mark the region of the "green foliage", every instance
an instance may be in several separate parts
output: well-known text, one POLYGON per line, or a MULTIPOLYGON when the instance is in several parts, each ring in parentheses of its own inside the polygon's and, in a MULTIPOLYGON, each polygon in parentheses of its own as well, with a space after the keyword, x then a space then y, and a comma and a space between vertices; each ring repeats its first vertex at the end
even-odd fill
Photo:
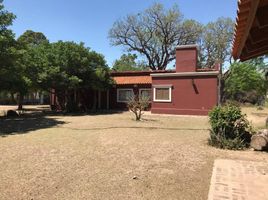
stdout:
MULTIPOLYGON (((28 30, 20 36, 17 40, 17 49, 18 57, 16 63, 16 75, 15 80, 17 80, 16 84, 13 84, 14 88, 13 87, 14 92, 18 92, 23 95, 24 95, 31 91, 31 90, 35 90, 38 89, 38 86, 36 78, 38 77, 38 74, 42 69, 40 65, 41 57, 37 56, 41 45, 46 44, 48 44, 48 40, 46 38, 43 33, 36 32, 29 30, 28 30)), ((42 56, 44 55, 40 54, 38 55, 42 56)))
POLYGON ((104 59, 102 55, 90 50, 85 47, 83 43, 77 44, 73 42, 67 42, 59 41, 48 46, 44 53, 45 53, 46 57, 45 61, 47 62, 39 75, 39 82, 42 88, 46 89, 50 88, 59 89, 90 88, 99 89, 104 89, 105 87, 109 87, 110 79, 108 75, 108 68, 104 59))
POLYGON ((77 89, 85 89, 104 90, 110 87, 112 81, 109 75, 109 69, 106 64, 104 57, 100 54, 85 47, 83 43, 78 44, 73 42, 66 42, 60 41, 55 43, 39 45, 34 54, 36 59, 34 60, 36 69, 40 69, 36 78, 39 87, 44 90, 55 89, 62 109, 69 109, 67 111, 76 110, 78 103, 73 101, 70 97, 69 91, 77 89), (67 104, 62 103, 67 99, 67 104), (66 90, 66 93, 62 92, 66 90))
POLYGON ((210 136, 209 140, 209 144, 216 147, 226 149, 231 149, 235 150, 247 148, 249 144, 250 138, 249 130, 251 130, 249 123, 246 118, 246 116, 241 113, 241 109, 238 107, 233 105, 227 104, 228 105, 215 107, 209 114, 209 119, 211 126, 210 136))
POLYGON ((257 71, 256 66, 257 65, 254 65, 249 62, 246 62, 242 63, 235 63, 231 65, 228 76, 225 81, 225 84, 224 93, 227 99, 234 100, 241 102, 249 102, 254 104, 259 102, 260 100, 264 98, 265 94, 266 94, 267 82, 259 71, 257 71))
POLYGON ((19 42, 21 46, 23 45, 28 46, 32 46, 39 45, 43 43, 47 43, 49 42, 45 35, 43 33, 39 32, 35 32, 31 30, 28 30, 26 31, 19 37, 17 41, 19 42))
POLYGON ((115 60, 114 64, 112 69, 116 71, 139 71, 146 70, 147 68, 144 63, 138 63, 136 62, 137 56, 136 54, 132 54, 128 53, 130 54, 123 54, 120 58, 120 59, 115 60))
POLYGON ((9 12, 5 10, 2 1, 0 1, 0 78, 0 90, 5 90, 11 87, 12 85, 12 81, 9 81, 14 77, 15 67, 15 62, 17 58, 16 45, 16 41, 15 41, 13 32, 9 29, 9 26, 11 26, 16 16, 12 13, 9 12))

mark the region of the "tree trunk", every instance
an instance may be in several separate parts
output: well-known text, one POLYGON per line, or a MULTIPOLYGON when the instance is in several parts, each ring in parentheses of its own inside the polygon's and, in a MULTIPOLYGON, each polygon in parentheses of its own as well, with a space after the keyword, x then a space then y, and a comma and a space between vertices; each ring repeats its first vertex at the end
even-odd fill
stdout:
POLYGON ((23 108, 23 103, 24 95, 20 93, 19 95, 18 104, 18 110, 22 110, 23 108))
POLYGON ((11 94, 11 100, 12 104, 16 104, 16 102, 15 97, 13 91, 11 94))
POLYGON ((135 111, 136 121, 139 121, 140 119, 138 113, 138 111, 135 111))
POLYGON ((255 149, 255 150, 259 150, 259 151, 263 150, 268 149, 268 129, 267 129, 259 131, 257 134, 256 134, 251 137, 251 144, 250 142, 251 147, 255 149))

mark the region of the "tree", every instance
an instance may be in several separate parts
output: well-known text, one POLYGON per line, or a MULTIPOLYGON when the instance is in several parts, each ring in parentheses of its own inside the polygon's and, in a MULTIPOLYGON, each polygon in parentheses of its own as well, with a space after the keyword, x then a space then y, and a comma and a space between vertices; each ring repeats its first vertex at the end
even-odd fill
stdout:
POLYGON ((259 103, 260 100, 264 97, 266 93, 267 83, 261 73, 257 71, 257 67, 253 65, 249 62, 245 62, 243 63, 235 63, 231 65, 229 72, 229 74, 225 81, 225 85, 224 92, 227 99, 234 100, 242 102, 259 103))
POLYGON ((218 18, 215 22, 211 22, 209 23, 204 27, 200 46, 201 46, 200 57, 200 64, 204 67, 210 67, 212 66, 216 63, 214 62, 218 62, 222 65, 225 61, 230 61, 231 57, 231 51, 233 35, 234 27, 234 23, 231 18, 226 18, 220 17, 222 18, 218 18))
POLYGON ((40 46, 38 57, 42 58, 40 59, 36 59, 42 62, 39 66, 43 66, 42 71, 38 74, 37 81, 42 89, 47 90, 54 89, 59 101, 60 105, 62 109, 67 109, 64 103, 67 98, 67 105, 72 105, 77 106, 78 102, 76 102, 72 95, 74 93, 69 91, 80 89, 86 89, 103 90, 110 86, 111 80, 109 76, 109 71, 103 56, 85 47, 83 43, 77 44, 73 42, 67 42, 59 41, 51 44, 46 47, 40 46), (47 59, 42 59, 43 54, 47 59))
POLYGON ((28 30, 22 34, 17 40, 17 50, 19 54, 19 56, 16 63, 16 76, 15 81, 16 79, 17 84, 14 84, 13 90, 19 93, 18 109, 22 109, 22 107, 24 96, 32 90, 37 90, 38 88, 37 78, 41 68, 42 67, 36 64, 40 61, 36 60, 41 58, 37 57, 39 46, 43 44, 47 44, 49 42, 48 41, 44 34, 39 32, 35 32, 31 30, 28 30))
POLYGON ((164 70, 170 62, 175 59, 175 48, 177 45, 192 44, 196 43, 199 39, 202 31, 202 26, 197 22, 193 20, 183 20, 183 17, 177 6, 173 6, 170 10, 165 10, 162 4, 156 4, 144 11, 135 15, 129 15, 125 18, 115 22, 109 33, 111 44, 117 46, 121 45, 131 52, 137 52, 146 58, 148 66, 153 70, 164 70))
POLYGON ((136 121, 140 121, 143 114, 143 112, 147 107, 148 109, 149 103, 149 97, 145 96, 131 96, 128 101, 128 106, 129 110, 135 114, 135 119, 136 121))
POLYGON ((11 87, 12 83, 12 80, 14 76, 13 73, 15 72, 14 68, 16 59, 17 57, 16 46, 16 42, 14 38, 14 33, 9 29, 7 28, 12 25, 13 21, 16 17, 13 13, 9 12, 4 9, 3 1, 1 0, 0 1, 0 90, 6 90, 11 87))
POLYGON ((234 22, 229 18, 225 18, 221 17, 214 22, 210 22, 204 27, 200 47, 201 45, 201 51, 199 51, 199 67, 203 68, 204 67, 208 67, 208 68, 212 67, 216 63, 220 64, 219 87, 218 85, 219 94, 218 98, 220 103, 223 101, 224 83, 222 76, 222 70, 224 62, 229 60, 231 63, 231 51, 233 35, 234 27, 234 22))
POLYGON ((136 62, 137 56, 136 54, 132 54, 128 53, 130 54, 123 54, 120 58, 120 59, 115 60, 114 64, 112 69, 116 71, 139 71, 147 69, 147 68, 144 63, 138 63, 136 62))
POLYGON ((39 45, 43 43, 47 43, 49 42, 45 35, 43 33, 39 32, 35 32, 31 30, 29 30, 25 31, 18 39, 18 42, 22 45, 28 45, 26 46, 32 45, 30 46, 35 46, 39 45))

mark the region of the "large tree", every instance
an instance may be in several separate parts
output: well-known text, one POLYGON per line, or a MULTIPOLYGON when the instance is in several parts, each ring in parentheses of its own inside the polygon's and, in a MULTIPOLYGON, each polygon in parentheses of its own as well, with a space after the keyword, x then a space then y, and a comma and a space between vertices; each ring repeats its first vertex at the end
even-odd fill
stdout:
POLYGON ((230 61, 231 57, 231 51, 233 35, 234 27, 234 23, 231 18, 226 18, 220 17, 222 18, 218 18, 215 22, 211 22, 204 26, 203 31, 201 42, 200 61, 201 67, 209 67, 213 66, 216 62, 222 64, 226 61, 230 61))
POLYGON ((166 68, 169 63, 175 59, 175 48, 177 45, 192 44, 196 43, 199 39, 202 31, 202 26, 197 22, 193 20, 184 20, 182 14, 176 5, 167 11, 162 4, 157 3, 143 12, 133 15, 129 15, 126 17, 115 22, 109 33, 109 37, 112 45, 119 46, 124 46, 128 51, 137 52, 146 58, 148 66, 153 70, 162 70, 166 68))
MULTIPOLYGON (((82 90, 84 89, 105 90, 110 86, 111 80, 109 76, 109 70, 103 56, 100 54, 85 47, 83 43, 78 44, 73 42, 66 42, 60 41, 49 45, 48 44, 48 48, 40 45, 38 52, 38 65, 43 66, 41 71, 38 75, 38 80, 39 86, 45 90, 54 89, 57 96, 62 109, 65 109, 64 101, 67 100, 67 105, 74 104, 76 107, 78 103, 73 100, 69 91, 73 91, 78 89, 82 90), (45 55, 46 59, 43 59, 43 55, 45 55)), ((96 92, 94 95, 94 110, 96 103, 96 92)))
POLYGON ((13 91, 19 93, 18 109, 22 109, 22 105, 24 96, 28 93, 39 89, 37 81, 38 73, 42 70, 42 66, 38 65, 38 59, 41 59, 40 56, 38 58, 37 56, 40 49, 39 46, 46 44, 48 44, 48 41, 44 34, 39 32, 35 32, 31 30, 28 30, 22 34, 17 40, 17 46, 18 58, 16 64, 16 79, 15 77, 16 84, 13 85, 13 91))
POLYGON ((146 65, 142 62, 140 62, 136 61, 137 57, 137 55, 136 54, 132 54, 128 53, 129 54, 124 54, 118 59, 116 59, 113 65, 112 69, 116 71, 138 71, 145 70, 147 69, 146 65))
POLYGON ((3 1, 1 0, 0 1, 0 90, 6 90, 11 87, 12 83, 12 79, 14 76, 15 69, 14 71, 15 62, 17 57, 16 46, 16 42, 14 38, 14 33, 8 27, 12 25, 14 18, 15 20, 15 16, 13 13, 9 12, 4 9, 3 1))

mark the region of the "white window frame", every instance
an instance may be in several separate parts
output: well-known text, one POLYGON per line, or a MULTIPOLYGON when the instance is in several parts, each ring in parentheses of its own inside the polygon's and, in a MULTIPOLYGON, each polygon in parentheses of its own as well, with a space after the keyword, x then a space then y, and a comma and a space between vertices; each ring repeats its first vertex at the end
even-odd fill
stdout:
MULTIPOLYGON (((152 89, 148 88, 139 88, 139 97, 141 97, 141 91, 146 90, 152 92, 152 89)), ((150 96, 150 100, 151 102, 151 97, 152 93, 150 96)))
POLYGON ((117 102, 122 103, 126 103, 129 101, 123 101, 119 100, 119 91, 130 90, 132 91, 132 95, 134 96, 134 92, 132 88, 117 88, 117 102))
POLYGON ((153 88, 153 101, 156 102, 172 102, 172 85, 154 85, 153 88), (167 100, 161 99, 163 100, 159 99, 156 99, 156 89, 161 89, 164 88, 168 88, 169 90, 169 99, 167 100))

